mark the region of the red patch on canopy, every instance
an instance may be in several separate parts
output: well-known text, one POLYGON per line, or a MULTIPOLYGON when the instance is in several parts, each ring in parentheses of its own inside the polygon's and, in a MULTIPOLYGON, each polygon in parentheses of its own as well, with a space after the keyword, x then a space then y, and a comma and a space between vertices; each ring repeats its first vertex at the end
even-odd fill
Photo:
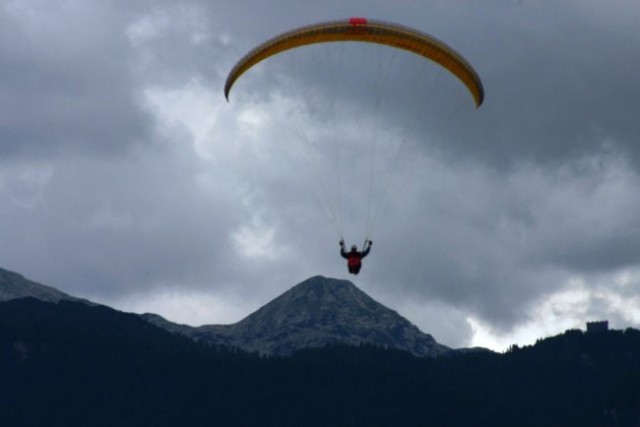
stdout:
POLYGON ((354 26, 361 25, 366 25, 368 22, 366 18, 360 17, 351 17, 348 22, 349 22, 349 24, 354 26))

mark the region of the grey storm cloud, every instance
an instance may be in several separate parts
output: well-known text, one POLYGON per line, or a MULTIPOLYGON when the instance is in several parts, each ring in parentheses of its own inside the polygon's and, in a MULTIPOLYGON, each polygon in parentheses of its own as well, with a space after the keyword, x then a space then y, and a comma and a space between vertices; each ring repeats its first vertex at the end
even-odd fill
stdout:
POLYGON ((28 157, 47 156, 66 150, 93 151, 105 154, 121 153, 147 138, 150 124, 149 118, 139 107, 139 95, 136 89, 137 82, 130 70, 131 52, 123 30, 126 23, 126 13, 108 4, 53 4, 35 1, 7 1, 0 10, 0 63, 2 104, 0 104, 2 142, 0 149, 3 156, 24 155, 28 157))
POLYGON ((630 316, 612 309, 614 297, 634 293, 640 253, 638 171, 640 152, 637 148, 640 68, 638 23, 640 8, 633 0, 607 4, 597 1, 540 3, 527 1, 403 2, 374 1, 326 2, 284 1, 268 5, 255 1, 200 1, 66 2, 57 6, 48 1, 10 0, 0 5, 0 242, 0 264, 71 293, 110 301, 169 288, 200 292, 231 292, 248 300, 264 302, 310 275, 346 276, 336 250, 341 230, 349 242, 361 244, 368 201, 366 194, 372 167, 367 146, 375 139, 380 163, 373 163, 378 192, 391 168, 390 187, 380 207, 373 251, 356 283, 402 313, 405 308, 421 322, 419 326, 447 343, 467 344, 473 332, 466 319, 478 318, 499 334, 535 319, 535 306, 579 281, 592 296, 587 314, 609 315, 621 323, 630 316), (226 74, 240 57, 263 40, 294 27, 353 15, 399 22, 422 30, 450 44, 472 63, 484 81, 486 103, 476 111, 462 84, 435 67, 424 67, 413 57, 398 55, 388 76, 374 67, 363 70, 354 56, 334 70, 331 59, 299 53, 306 62, 294 68, 289 59, 271 59, 247 73, 226 102, 222 90, 226 74), (339 147, 343 197, 330 200, 345 229, 335 230, 321 200, 326 189, 336 185, 335 149, 339 147), (374 75, 391 109, 378 108, 374 91, 361 90, 374 75), (347 84, 338 92, 334 79, 347 84), (409 131, 397 133, 398 122, 409 131))

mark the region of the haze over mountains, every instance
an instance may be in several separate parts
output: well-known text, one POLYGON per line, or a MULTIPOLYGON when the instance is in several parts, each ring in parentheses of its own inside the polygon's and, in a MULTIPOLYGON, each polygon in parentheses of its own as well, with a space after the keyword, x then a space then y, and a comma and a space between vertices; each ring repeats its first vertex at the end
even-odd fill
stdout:
MULTIPOLYGON (((396 312, 377 302, 348 281, 315 276, 295 286, 238 323, 230 325, 209 325, 198 327, 175 324, 157 315, 148 313, 141 316, 151 323, 164 329, 184 335, 196 341, 211 345, 222 345, 260 354, 282 356, 307 348, 316 348, 334 344, 358 345, 367 344, 407 351, 417 356, 437 356, 452 350, 438 343, 431 335, 424 333, 396 312)), ((24 297, 33 297, 50 302, 78 299, 49 287, 35 283, 18 274, 0 269, 0 301, 24 297)))

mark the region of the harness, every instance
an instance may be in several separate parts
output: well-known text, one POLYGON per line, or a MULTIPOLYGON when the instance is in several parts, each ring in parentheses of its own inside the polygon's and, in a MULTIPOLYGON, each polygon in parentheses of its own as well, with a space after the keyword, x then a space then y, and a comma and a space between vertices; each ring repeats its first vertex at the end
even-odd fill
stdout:
POLYGON ((347 261, 348 267, 357 267, 361 265, 361 257, 359 256, 349 256, 347 261))

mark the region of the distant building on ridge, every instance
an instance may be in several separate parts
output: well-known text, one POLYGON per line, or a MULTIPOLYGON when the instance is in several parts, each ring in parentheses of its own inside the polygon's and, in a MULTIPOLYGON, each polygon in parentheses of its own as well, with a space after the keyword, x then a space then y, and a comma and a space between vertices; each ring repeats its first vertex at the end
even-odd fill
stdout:
POLYGON ((599 321, 587 322, 587 331, 588 333, 595 332, 604 332, 608 331, 608 322, 609 321, 605 320, 603 321, 599 321))

